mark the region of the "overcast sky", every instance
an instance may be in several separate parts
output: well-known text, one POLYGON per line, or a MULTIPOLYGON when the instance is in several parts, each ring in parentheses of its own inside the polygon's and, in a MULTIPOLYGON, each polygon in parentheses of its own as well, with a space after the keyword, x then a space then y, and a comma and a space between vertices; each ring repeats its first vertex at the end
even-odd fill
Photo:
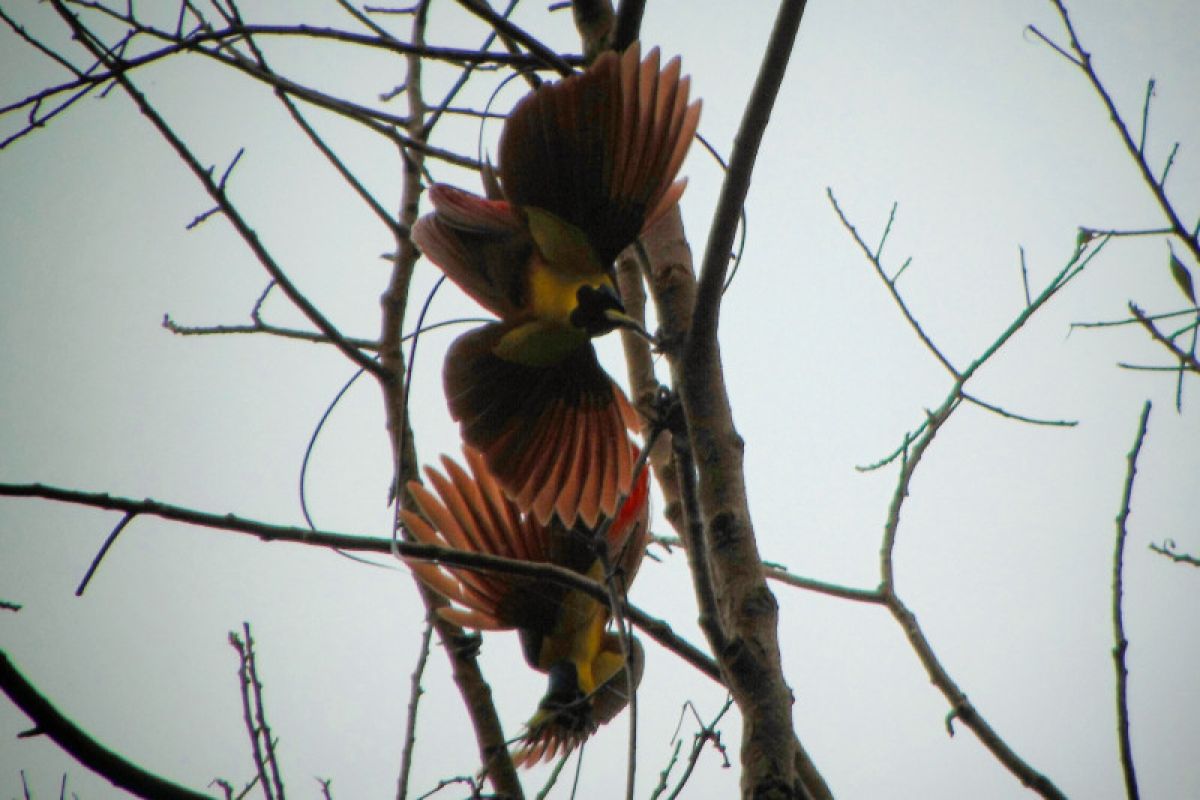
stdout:
MULTIPOLYGON (((1084 77, 1024 29, 1030 22, 1060 43, 1066 40, 1050 3, 812 2, 765 139, 748 202, 748 247, 722 311, 721 340, 761 554, 802 575, 869 589, 877 585, 880 538, 897 470, 855 471, 894 450, 952 388, 947 374, 921 345, 830 208, 827 186, 868 241, 878 242, 894 201, 899 206, 883 258, 891 273, 912 257, 898 288, 943 352, 960 368, 979 355, 1024 307, 1020 247, 1035 293, 1070 259, 1079 228, 1160 228, 1164 220, 1084 77)), ((1118 369, 1117 362, 1170 363, 1136 328, 1070 329, 1070 323, 1124 318, 1129 300, 1158 313, 1183 307, 1161 236, 1115 240, 987 366, 968 389, 1020 415, 1079 421, 1074 428, 1034 427, 966 406, 943 428, 916 474, 898 532, 896 582, 952 676, 1012 748, 1072 797, 1123 797, 1116 739, 1110 586, 1115 526, 1128 454, 1144 400, 1154 404, 1133 498, 1125 580, 1134 755, 1145 797, 1200 797, 1200 627, 1195 624, 1200 572, 1150 553, 1148 543, 1171 539, 1200 554, 1200 385, 1191 380, 1178 415, 1172 375, 1118 369)), ((180 338, 159 327, 164 314, 190 326, 245 322, 268 277, 221 217, 184 230, 210 204, 193 177, 120 91, 85 102, 0 154, 0 482, 41 482, 298 525, 297 475, 309 435, 353 367, 330 347, 258 337, 180 338)), ((424 611, 403 568, 364 566, 328 552, 140 518, 123 533, 82 599, 72 593, 119 515, 32 500, 0 500, 0 598, 25 608, 0 614, 0 646, 52 701, 103 742, 149 769, 198 789, 217 776, 241 786, 252 774, 228 632, 250 621, 289 793, 315 798, 321 776, 341 800, 392 796, 424 611)), ((1026 793, 962 725, 946 736, 947 706, 885 610, 777 586, 785 664, 799 735, 838 797, 1010 798, 1026 793)), ((267 89, 195 59, 179 58, 133 76, 204 161, 221 169, 245 146, 230 191, 265 244, 307 295, 348 335, 376 337, 391 236, 310 146, 267 89)), ((1158 170, 1180 140, 1167 191, 1186 221, 1200 216, 1200 23, 1191 2, 1079 0, 1073 18, 1121 112, 1137 128, 1148 78, 1157 79, 1146 150, 1158 170)), ((704 105, 701 133, 727 155, 773 18, 774 4, 652 2, 642 40, 680 56, 704 105)), ((307 494, 316 523, 325 530, 387 536, 390 463, 378 390, 364 379, 336 407, 314 451, 307 494)), ((644 637, 649 657, 640 700, 638 798, 650 796, 687 700, 707 723, 725 700, 717 686, 644 637)), ((439 650, 429 660, 413 793, 479 766, 461 703, 439 650)), ((299 80, 370 103, 405 79, 401 59, 338 47, 271 42, 272 65, 299 80)), ((20 796, 22 768, 36 797, 53 797, 64 770, 81 798, 119 796, 44 740, 15 740, 27 718, 0 701, 0 796, 20 796)), ((421 338, 411 415, 424 462, 459 448, 439 384, 442 352, 461 328, 421 338)), ((487 635, 481 657, 507 731, 514 736, 537 705, 545 679, 526 668, 514 635, 487 635)), ((702 644, 684 557, 656 552, 633 586, 632 601, 702 644)), ((313 118, 386 208, 398 204, 400 166, 392 145, 344 121, 313 118)), ((586 746, 579 796, 612 797, 624 787, 625 715, 586 746)), ((0 103, 15 101, 67 73, 0 29, 0 103)), ((722 174, 700 148, 692 149, 682 213, 695 250, 701 252, 722 174)), ((333 3, 244 3, 250 19, 355 26, 333 3)), ((516 19, 561 52, 579 49, 569 14, 529 1, 516 19)), ((738 774, 708 750, 684 797, 734 797, 738 774)), ((474 47, 485 30, 436 2, 429 42, 474 47)), ((48 5, 18 4, 12 14, 80 59, 48 5)), ((433 301, 431 321, 480 313, 451 287, 433 301)), ((478 125, 450 120, 443 144, 473 152, 478 125)), ((269 297, 263 316, 281 325, 304 324, 281 296, 269 297)), ((477 176, 431 161, 433 177, 478 191, 477 176)), ((415 279, 414 308, 440 273, 423 262, 415 279)), ((740 725, 733 713, 719 727, 735 762, 740 725)), ((618 341, 600 347, 611 373, 624 381, 618 341)), ((499 79, 485 76, 463 101, 482 105, 499 79)), ((454 78, 449 69, 429 68, 430 90, 454 78)), ((685 753, 698 724, 689 711, 681 725, 685 753)), ((503 110, 521 95, 513 84, 495 102, 503 110)), ((24 122, 21 113, 0 122, 4 137, 24 122)), ((481 134, 491 153, 500 127, 493 122, 481 134)))

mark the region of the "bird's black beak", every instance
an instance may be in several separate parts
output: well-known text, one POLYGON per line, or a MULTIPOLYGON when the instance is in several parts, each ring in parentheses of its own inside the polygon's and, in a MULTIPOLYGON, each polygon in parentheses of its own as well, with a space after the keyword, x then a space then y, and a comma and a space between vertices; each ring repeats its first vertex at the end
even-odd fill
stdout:
POLYGON ((605 311, 605 316, 611 323, 614 328, 618 327, 631 331, 644 339, 652 345, 657 346, 657 340, 636 320, 626 314, 623 310, 610 309, 605 311))

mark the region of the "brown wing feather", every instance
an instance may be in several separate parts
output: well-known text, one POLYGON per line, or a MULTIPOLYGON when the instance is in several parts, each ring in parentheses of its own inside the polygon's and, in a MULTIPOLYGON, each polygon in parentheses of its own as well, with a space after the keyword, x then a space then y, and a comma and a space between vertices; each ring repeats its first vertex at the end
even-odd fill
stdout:
POLYGON ((682 188, 670 188, 695 130, 699 107, 686 105, 690 82, 681 77, 677 58, 660 71, 657 47, 642 61, 637 44, 620 56, 609 51, 598 58, 586 72, 540 87, 520 101, 510 114, 501 136, 498 175, 506 198, 517 206, 532 206, 548 211, 584 231, 606 268, 666 206, 663 199, 677 200, 682 188))
POLYGON ((435 211, 418 220, 412 230, 412 238, 417 247, 453 281, 481 305, 501 317, 507 318, 519 314, 527 302, 527 267, 533 251, 533 245, 524 222, 505 201, 485 199, 444 184, 434 184, 428 191, 435 211))
MULTIPOLYGON (((505 498, 481 456, 469 448, 463 448, 470 473, 445 457, 446 475, 427 467, 425 471, 432 490, 416 482, 408 485, 424 517, 409 509, 401 511, 406 527, 417 541, 455 549, 554 564, 585 575, 596 559, 592 531, 580 526, 568 529, 556 520, 544 527, 530 516, 520 514, 511 500, 505 498)), ((537 640, 544 636, 563 635, 563 598, 567 590, 556 582, 500 572, 486 572, 406 558, 416 577, 457 606, 442 613, 443 617, 484 629, 517 628, 537 640)))
POLYGON ((600 515, 614 515, 617 497, 629 494, 631 479, 627 455, 621 456, 631 418, 625 397, 600 366, 590 345, 581 347, 561 363, 546 367, 531 367, 500 359, 491 350, 512 325, 508 323, 493 323, 464 334, 449 347, 442 374, 451 415, 459 422, 465 442, 480 452, 499 484, 522 512, 532 512, 539 523, 547 524, 553 514, 569 526, 579 519, 594 526, 600 515), (578 496, 576 509, 565 503, 564 496, 573 497, 578 496))
MULTIPOLYGON (((510 501, 499 495, 499 489, 481 461, 467 449, 466 455, 473 477, 446 458, 448 477, 429 467, 425 473, 435 492, 415 482, 408 485, 425 519, 409 509, 401 511, 405 525, 417 541, 460 550, 516 558, 547 562, 548 547, 544 542, 552 535, 532 520, 520 515, 510 501)), ((496 572, 490 573, 406 558, 415 575, 435 591, 460 607, 440 612, 447 619, 482 629, 507 629, 546 625, 564 590, 527 577, 496 572)))
MULTIPOLYGON (((456 502, 453 492, 434 470, 427 468, 426 473, 438 490, 439 497, 436 497, 420 484, 410 481, 409 488, 422 512, 430 521, 429 527, 414 523, 412 512, 402 512, 410 531, 417 540, 468 552, 487 552, 474 545, 463 530, 453 512, 447 506, 456 502), (425 527, 435 531, 435 539, 421 538, 425 527)), ((472 606, 486 608, 495 604, 508 589, 503 579, 496 576, 467 570, 455 571, 459 585, 459 596, 449 595, 435 586, 435 590, 449 597, 472 606)))
MULTIPOLYGON (((502 586, 464 570, 460 570, 413 558, 405 558, 406 562, 418 578, 437 594, 452 602, 478 610, 496 609, 500 605, 505 593, 502 586)), ((405 516, 405 523, 409 530, 416 532, 420 526, 427 525, 418 516, 405 516)), ((428 543, 446 547, 446 542, 422 540, 428 543)), ((404 515, 412 514, 405 510, 404 515)))

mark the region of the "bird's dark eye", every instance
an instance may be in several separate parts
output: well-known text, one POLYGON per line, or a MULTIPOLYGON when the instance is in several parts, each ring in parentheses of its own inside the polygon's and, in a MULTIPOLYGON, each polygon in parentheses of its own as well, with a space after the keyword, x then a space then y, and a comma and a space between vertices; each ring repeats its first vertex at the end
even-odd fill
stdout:
POLYGON ((624 313, 624 308, 616 292, 611 286, 605 285, 598 287, 583 285, 577 291, 577 306, 570 316, 571 324, 586 331, 589 336, 598 336, 612 331, 617 325, 605 312, 613 310, 624 313))

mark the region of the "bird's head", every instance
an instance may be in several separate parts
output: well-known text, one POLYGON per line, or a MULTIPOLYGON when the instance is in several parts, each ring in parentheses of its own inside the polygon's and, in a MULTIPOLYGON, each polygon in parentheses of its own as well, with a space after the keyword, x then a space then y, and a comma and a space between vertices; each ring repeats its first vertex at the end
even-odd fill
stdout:
POLYGON ((607 333, 617 328, 624 328, 633 331, 652 343, 654 339, 639 322, 628 315, 616 291, 611 284, 605 282, 597 286, 583 285, 576 290, 577 305, 570 315, 571 324, 587 333, 589 337, 596 337, 607 333))
POLYGON ((538 711, 530 721, 522 745, 513 756, 517 765, 528 766, 569 753, 589 737, 600 726, 612 720, 629 702, 630 685, 635 691, 640 683, 644 668, 644 650, 636 637, 629 637, 626 643, 629 657, 626 662, 617 634, 609 632, 605 634, 590 668, 597 684, 593 687, 581 687, 577 667, 569 659, 558 662, 548 670, 549 684, 547 692, 540 702, 538 711))

